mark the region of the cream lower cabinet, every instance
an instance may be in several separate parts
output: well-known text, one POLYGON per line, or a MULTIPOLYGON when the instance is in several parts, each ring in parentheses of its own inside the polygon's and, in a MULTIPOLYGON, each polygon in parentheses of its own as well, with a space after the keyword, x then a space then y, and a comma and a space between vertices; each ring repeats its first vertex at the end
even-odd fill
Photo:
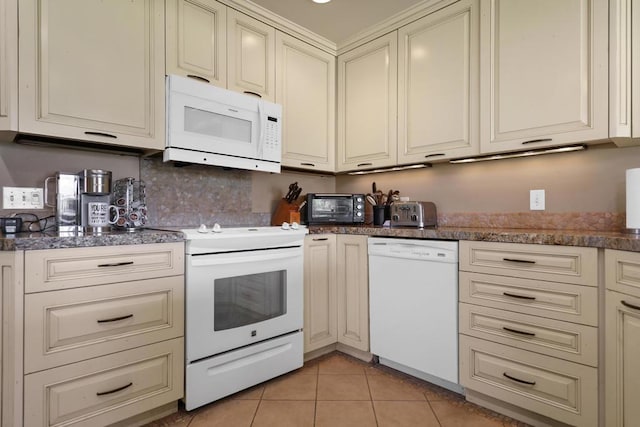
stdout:
POLYGON ((640 408, 638 404, 640 397, 640 321, 640 253, 605 250, 606 309, 605 313, 606 321, 605 337, 606 377, 605 409, 607 427, 636 426, 640 417, 640 408))
POLYGON ((337 133, 337 171, 362 170, 396 165, 397 161, 397 32, 390 33, 338 56, 338 102, 337 133))
POLYGON ((609 0, 610 9, 609 13, 610 19, 610 96, 609 101, 610 123, 610 138, 619 146, 640 145, 640 32, 634 30, 640 27, 640 5, 634 0, 609 0))
POLYGON ((598 249, 590 248, 461 241, 459 286, 460 310, 459 334, 460 344, 460 380, 465 389, 466 399, 534 425, 556 425, 560 423, 581 427, 598 426, 598 292, 598 249))
POLYGON ((3 0, 0 4, 0 140, 11 140, 15 135, 18 129, 18 58, 17 54, 18 46, 18 29, 17 25, 18 11, 18 4, 17 0, 3 0))
POLYGON ((335 56, 279 31, 276 34, 276 102, 283 105, 282 156, 282 165, 302 169, 331 172, 335 172, 335 56))
POLYGON ((23 425, 22 395, 23 385, 23 336, 22 332, 23 326, 23 287, 24 251, 0 251, 0 318, 3 324, 0 333, 0 427, 13 427, 23 425))
POLYGON ((20 34, 19 43, 19 132, 96 142, 103 144, 133 147, 144 150, 163 150, 165 145, 164 54, 164 3, 152 0, 135 0, 123 2, 71 0, 20 0, 19 17, 20 34))
POLYGON ((481 152, 485 153, 531 149, 608 138, 608 2, 604 0, 540 0, 533 2, 526 0, 488 0, 481 2, 481 114, 481 152))
POLYGON ((306 353, 339 343, 363 352, 369 352, 368 268, 366 236, 323 234, 312 234, 305 237, 304 275, 305 281, 304 331, 306 353))
POLYGON ((479 23, 480 17, 479 0, 462 0, 398 29, 398 164, 417 163, 479 154, 479 23))
POLYGON ((166 0, 166 73, 182 75, 226 88, 227 81, 226 42, 227 6, 214 0, 166 0))
POLYGON ((126 425, 140 425, 177 409, 177 402, 183 395, 184 359, 184 243, 25 251, 24 338, 24 425, 37 427, 63 425, 96 426, 125 421, 126 425))

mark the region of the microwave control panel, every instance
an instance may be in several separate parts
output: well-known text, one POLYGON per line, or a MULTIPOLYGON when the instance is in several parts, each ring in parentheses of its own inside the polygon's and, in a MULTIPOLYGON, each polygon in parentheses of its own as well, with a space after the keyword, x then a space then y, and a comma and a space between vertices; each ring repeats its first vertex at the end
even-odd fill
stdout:
POLYGON ((280 161, 281 157, 281 146, 280 142, 281 136, 281 130, 280 121, 278 117, 268 115, 265 124, 265 128, 263 156, 265 160, 273 160, 280 161))

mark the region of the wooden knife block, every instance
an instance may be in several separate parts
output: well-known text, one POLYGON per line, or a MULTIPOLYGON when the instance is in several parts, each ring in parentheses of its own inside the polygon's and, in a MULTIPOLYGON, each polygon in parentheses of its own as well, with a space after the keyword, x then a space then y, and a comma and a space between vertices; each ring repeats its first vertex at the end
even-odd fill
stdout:
POLYGON ((296 203, 288 203, 284 198, 280 200, 272 217, 271 224, 273 226, 280 226, 283 222, 287 222, 290 224, 294 222, 300 223, 300 218, 299 205, 296 203))

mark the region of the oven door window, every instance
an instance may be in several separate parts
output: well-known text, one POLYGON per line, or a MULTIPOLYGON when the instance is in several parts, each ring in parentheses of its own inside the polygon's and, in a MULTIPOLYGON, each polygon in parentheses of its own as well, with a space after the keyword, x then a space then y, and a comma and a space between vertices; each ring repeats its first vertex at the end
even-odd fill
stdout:
POLYGON ((215 279, 214 284, 214 331, 221 331, 265 321, 286 314, 286 270, 276 271, 215 279))
POLYGON ((328 198, 322 199, 312 199, 312 207, 313 217, 317 219, 348 218, 353 215, 353 203, 351 198, 328 198))

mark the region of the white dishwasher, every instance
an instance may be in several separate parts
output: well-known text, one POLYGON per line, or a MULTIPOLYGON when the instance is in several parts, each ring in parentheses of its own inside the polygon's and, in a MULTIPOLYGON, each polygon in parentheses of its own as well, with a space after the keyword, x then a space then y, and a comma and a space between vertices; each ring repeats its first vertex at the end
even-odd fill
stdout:
POLYGON ((410 239, 382 238, 370 237, 368 241, 370 301, 370 342, 371 352, 378 357, 380 363, 459 393, 463 390, 458 381, 458 242, 410 239))

